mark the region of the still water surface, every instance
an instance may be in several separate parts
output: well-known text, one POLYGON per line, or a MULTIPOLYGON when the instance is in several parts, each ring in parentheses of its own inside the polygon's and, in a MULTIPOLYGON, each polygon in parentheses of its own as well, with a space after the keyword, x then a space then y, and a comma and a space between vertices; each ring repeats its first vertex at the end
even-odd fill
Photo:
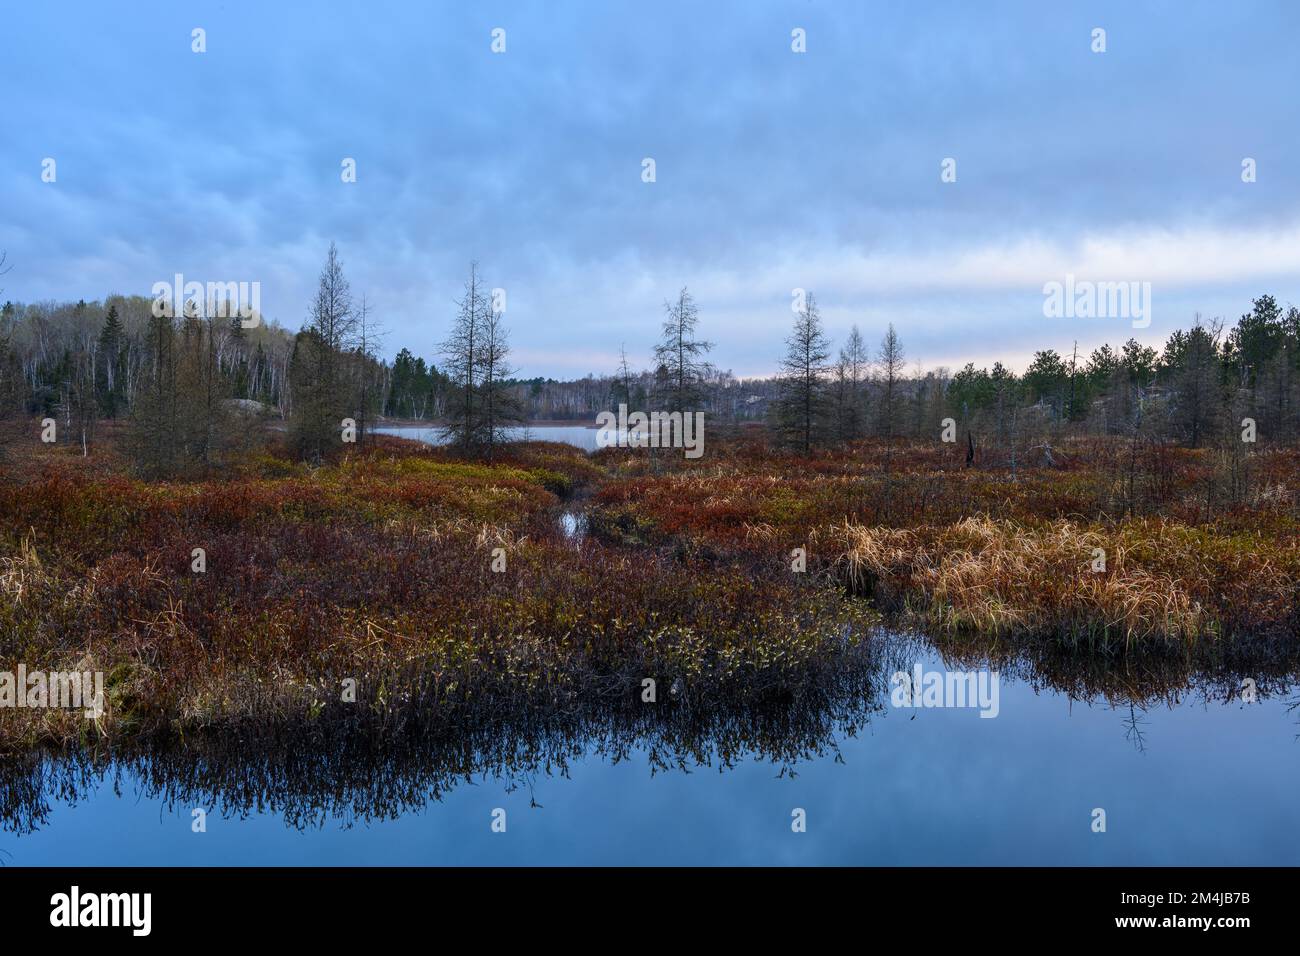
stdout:
MULTIPOLYGON (((1287 681, 1275 682, 1256 704, 1222 700, 1237 681, 1209 687, 1197 678, 1149 689, 1130 677, 1115 682, 1147 707, 1075 699, 1055 687, 1074 686, 1069 678, 1029 667, 1000 674, 998 717, 986 720, 974 709, 900 709, 889 702, 888 675, 917 663, 942 670, 942 657, 924 642, 908 641, 895 657, 874 662, 876 690, 849 709, 768 726, 760 742, 723 761, 707 739, 689 742, 682 766, 655 770, 643 739, 616 758, 580 738, 568 742, 568 764, 465 774, 454 770, 431 786, 416 780, 398 801, 374 798, 367 780, 383 780, 374 790, 391 793, 405 771, 380 762, 368 769, 299 766, 280 775, 275 760, 244 772, 198 764, 187 768, 188 791, 167 786, 167 771, 124 770, 81 782, 72 793, 37 787, 0 763, 0 865, 199 864, 1300 864, 1300 747, 1293 691, 1287 681), (801 756, 771 758, 791 742, 777 739, 786 725, 801 756), (206 833, 191 832, 192 808, 208 810, 206 833), (1107 833, 1092 832, 1093 808, 1106 809, 1107 833), (793 809, 806 811, 807 832, 791 832, 793 809), (506 810, 507 832, 491 832, 492 812, 506 810), (222 814, 222 802, 242 809, 222 814)), ((729 750, 747 734, 744 716, 725 727, 729 750)), ((283 765, 302 763, 286 751, 283 765)))
MULTIPOLYGON (((597 447, 596 441, 599 429, 576 425, 541 425, 506 429, 509 440, 552 441, 566 443, 588 452, 594 452, 597 447)), ((374 428, 375 433, 393 435, 437 445, 444 443, 439 429, 435 427, 394 426, 374 428)))

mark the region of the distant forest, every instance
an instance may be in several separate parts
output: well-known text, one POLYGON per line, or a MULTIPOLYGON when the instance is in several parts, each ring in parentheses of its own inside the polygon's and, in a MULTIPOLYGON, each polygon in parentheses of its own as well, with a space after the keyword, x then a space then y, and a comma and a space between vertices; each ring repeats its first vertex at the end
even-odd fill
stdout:
POLYGON ((699 337, 701 316, 687 289, 666 305, 660 341, 645 364, 624 356, 619 368, 572 381, 516 378, 509 364, 508 334, 474 265, 440 353, 426 360, 403 347, 391 363, 378 356, 380 337, 364 300, 354 300, 335 248, 331 246, 308 321, 296 334, 272 322, 210 318, 193 302, 182 316, 156 315, 151 298, 113 295, 102 301, 6 303, 0 309, 0 416, 52 417, 87 447, 104 420, 129 421, 141 461, 169 473, 213 464, 227 448, 247 440, 243 419, 251 415, 284 423, 305 458, 319 458, 339 441, 340 420, 353 419, 361 436, 381 418, 426 421, 447 429, 453 441, 489 451, 510 425, 531 420, 587 421, 622 402, 635 410, 704 411, 713 428, 763 421, 796 452, 867 437, 937 438, 950 418, 965 444, 1011 449, 1066 432, 1135 436, 1198 447, 1231 439, 1249 417, 1260 442, 1288 442, 1300 437, 1300 311, 1263 294, 1233 324, 1196 318, 1158 349, 1131 340, 1082 355, 1075 349, 1038 351, 1022 375, 1003 366, 926 369, 908 359, 905 344, 892 325, 867 339, 856 327, 838 345, 827 339, 813 295, 795 316, 778 376, 743 380, 711 363, 712 344, 699 337))

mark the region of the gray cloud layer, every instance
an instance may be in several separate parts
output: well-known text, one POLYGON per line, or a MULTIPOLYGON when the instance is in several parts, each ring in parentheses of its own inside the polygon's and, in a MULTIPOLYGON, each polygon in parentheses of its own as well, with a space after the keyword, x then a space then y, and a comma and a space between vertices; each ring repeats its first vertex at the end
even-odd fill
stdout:
POLYGON ((992 356, 1019 361, 1033 349, 1120 340, 1133 332, 1121 322, 1044 320, 1041 285, 1064 274, 1152 281, 1156 321, 1138 337, 1157 341, 1197 310, 1235 316, 1262 290, 1292 301, 1300 274, 1294 44, 1300 12, 1293 4, 1077 4, 917 4, 882 10, 830 3, 503 4, 327 3, 288 10, 251 2, 113 6, 86 2, 34 4, 0 13, 0 50, 9 74, 0 151, 0 246, 11 255, 6 296, 26 300, 141 292, 178 271, 193 279, 261 280, 267 313, 293 328, 302 320, 327 242, 337 239, 349 274, 388 327, 390 351, 405 344, 428 356, 442 335, 469 258, 479 259, 493 284, 507 288, 517 358, 525 373, 566 375, 608 370, 621 343, 648 360, 663 300, 684 283, 695 291, 720 364, 742 373, 770 373, 781 350, 793 286, 815 289, 833 334, 858 321, 872 340, 893 320, 913 356, 932 364, 992 356), (957 158, 958 183, 939 183, 939 162, 957 158), (358 183, 340 182, 341 158, 357 159, 358 183), (1090 30, 1107 28, 1107 53, 1089 51, 1090 30), (40 182, 42 158, 58 160, 58 183, 40 182), (208 53, 191 53, 190 30, 206 28, 208 53), (1244 156, 1258 160, 1258 183, 1240 182, 1244 156), (790 52, 792 28, 807 30, 808 53, 790 52), (641 159, 656 159, 658 182, 641 183, 641 159), (507 53, 490 52, 492 28, 506 29, 507 53))

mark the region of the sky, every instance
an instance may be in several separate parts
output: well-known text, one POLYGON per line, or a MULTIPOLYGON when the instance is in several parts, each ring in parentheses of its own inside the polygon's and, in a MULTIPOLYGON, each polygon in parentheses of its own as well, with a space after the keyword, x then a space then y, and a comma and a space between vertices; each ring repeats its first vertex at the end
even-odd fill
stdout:
POLYGON ((403 347, 434 359, 473 259, 492 287, 502 288, 518 372, 563 378, 612 372, 624 346, 634 366, 648 367, 667 299, 689 287, 716 365, 742 376, 774 373, 792 321, 793 289, 812 291, 836 346, 856 323, 873 347, 892 321, 911 362, 956 368, 968 361, 1023 367, 1036 349, 1162 341, 1197 315, 1235 320, 1261 292, 1300 305, 1300 5, 1293 2, 826 2, 419 2, 0 1, 0 248, 9 254, 3 297, 25 302, 141 294, 179 272, 188 280, 260 282, 263 313, 294 331, 302 324, 330 241, 337 242, 347 276, 384 328, 387 357, 403 347), (1135 329, 1129 317, 1046 316, 1044 284, 1075 281, 1150 283, 1150 326, 1135 329), (344 159, 356 161, 356 182, 343 182, 344 159), (204 30, 205 52, 193 52, 195 28, 204 30), (1254 160, 1254 182, 1243 182, 1243 160, 1254 160), (944 160, 955 160, 955 181, 943 181, 944 160))

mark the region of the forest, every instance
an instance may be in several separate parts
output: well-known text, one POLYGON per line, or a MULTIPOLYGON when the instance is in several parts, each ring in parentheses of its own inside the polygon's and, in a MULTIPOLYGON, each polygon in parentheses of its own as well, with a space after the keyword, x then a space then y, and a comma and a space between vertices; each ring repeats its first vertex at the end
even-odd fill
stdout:
POLYGON ((699 337, 700 311, 686 288, 666 305, 660 344, 641 366, 624 354, 619 368, 573 381, 516 378, 503 314, 495 310, 476 265, 471 267, 464 298, 448 318, 451 331, 438 354, 426 360, 401 347, 391 361, 381 354, 381 325, 363 299, 355 302, 336 248, 331 245, 308 320, 296 333, 266 320, 214 319, 193 301, 181 316, 158 315, 147 297, 113 295, 94 302, 18 304, 7 300, 0 309, 0 417, 56 420, 86 451, 104 422, 127 426, 141 469, 158 474, 194 474, 217 468, 256 434, 243 426, 248 417, 288 429, 302 458, 316 461, 344 446, 342 420, 354 421, 361 443, 376 421, 415 421, 447 426, 460 444, 480 450, 498 445, 509 427, 528 421, 591 421, 622 403, 639 410, 703 411, 714 430, 752 423, 769 425, 782 446, 804 454, 865 438, 936 439, 950 418, 961 443, 1010 463, 1051 451, 1067 435, 1125 436, 1144 444, 1233 447, 1249 418, 1252 442, 1291 443, 1300 435, 1300 310, 1262 293, 1234 323, 1194 316, 1159 348, 1130 339, 1080 355, 1078 348, 1039 350, 1020 374, 997 361, 991 367, 927 368, 908 357, 902 338, 890 323, 874 347, 855 324, 838 348, 828 339, 813 295, 798 309, 777 376, 740 379, 710 361, 713 344, 699 337))

